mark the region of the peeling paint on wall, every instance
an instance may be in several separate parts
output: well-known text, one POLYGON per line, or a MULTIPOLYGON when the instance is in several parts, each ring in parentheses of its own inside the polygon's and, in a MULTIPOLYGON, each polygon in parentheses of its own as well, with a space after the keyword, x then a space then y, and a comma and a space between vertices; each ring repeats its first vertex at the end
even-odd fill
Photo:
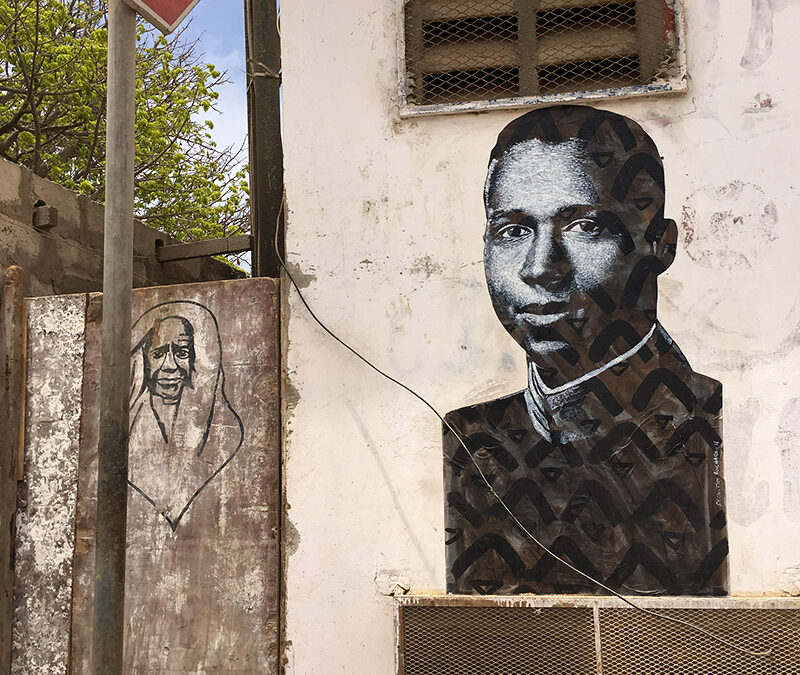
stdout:
POLYGON ((791 398, 783 407, 781 411, 778 428, 775 438, 775 442, 781 453, 781 462, 783 470, 783 506, 786 517, 793 522, 800 522, 800 398, 791 398))
POLYGON ((800 565, 788 567, 784 572, 782 587, 781 591, 789 595, 797 597, 800 596, 800 565))
POLYGON ((763 65, 772 54, 773 44, 775 14, 787 6, 789 0, 751 0, 751 10, 750 23, 744 55, 742 56, 740 64, 742 68, 754 70, 763 65))
POLYGON ((75 540, 75 511, 77 492, 77 473, 83 375, 84 328, 87 297, 82 295, 67 297, 56 303, 46 298, 29 300, 28 308, 27 418, 26 422, 25 477, 19 493, 15 562, 15 599, 12 672, 48 675, 68 672, 72 590, 72 569, 75 540))
POLYGON ((757 460, 752 451, 754 428, 758 420, 764 411, 761 401, 755 398, 749 398, 741 404, 730 403, 724 434, 726 445, 737 449, 736 455, 726 458, 727 490, 729 497, 729 518, 738 525, 749 526, 761 519, 770 509, 770 492, 768 482, 753 475, 753 468, 750 464, 757 460))
POLYGON ((299 532, 290 519, 287 514, 284 518, 283 525, 282 539, 281 541, 286 557, 290 557, 296 553, 300 545, 301 537, 299 532))
POLYGON ((297 265, 287 264, 288 267, 294 281, 298 287, 302 289, 307 287, 316 281, 316 275, 314 271, 308 272, 302 271, 297 265))
POLYGON ((772 247, 778 236, 777 232, 779 221, 777 208, 773 199, 769 198, 760 186, 739 180, 719 186, 705 186, 688 197, 682 209, 681 231, 686 252, 693 261, 702 267, 717 270, 751 269, 757 267, 772 251, 772 247))

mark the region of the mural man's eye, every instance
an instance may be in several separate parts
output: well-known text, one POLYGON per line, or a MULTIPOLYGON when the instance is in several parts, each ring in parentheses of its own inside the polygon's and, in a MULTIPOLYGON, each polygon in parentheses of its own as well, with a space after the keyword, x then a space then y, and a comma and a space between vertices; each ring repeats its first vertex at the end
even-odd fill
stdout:
POLYGON ((174 351, 174 354, 177 358, 182 359, 187 359, 189 356, 189 350, 186 348, 179 348, 174 351))
POLYGON ((570 231, 574 232, 579 230, 585 233, 591 234, 595 234, 600 232, 602 228, 601 224, 596 219, 590 218, 582 218, 571 221, 564 229, 564 231, 570 231))
POLYGON ((513 239, 523 237, 531 233, 531 229, 522 225, 513 223, 503 226, 497 230, 497 237, 504 239, 513 239))
POLYGON ((165 356, 167 352, 167 348, 165 347, 160 347, 152 351, 152 357, 155 359, 160 359, 165 356))

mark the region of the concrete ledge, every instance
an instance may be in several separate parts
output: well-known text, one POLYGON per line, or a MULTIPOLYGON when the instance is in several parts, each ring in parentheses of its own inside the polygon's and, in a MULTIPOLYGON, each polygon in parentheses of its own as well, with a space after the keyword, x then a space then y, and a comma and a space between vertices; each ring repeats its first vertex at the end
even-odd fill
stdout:
MULTIPOLYGON (((100 291, 102 287, 104 206, 33 174, 26 168, 0 159, 0 270, 16 264, 25 270, 25 295, 30 296, 92 292, 100 291), (45 204, 58 211, 58 224, 46 230, 38 230, 33 227, 34 207, 45 204)), ((166 245, 178 243, 177 239, 137 221, 134 225, 134 287, 143 287, 242 278, 245 274, 213 258, 160 262, 156 258, 156 241, 161 240, 166 245)))

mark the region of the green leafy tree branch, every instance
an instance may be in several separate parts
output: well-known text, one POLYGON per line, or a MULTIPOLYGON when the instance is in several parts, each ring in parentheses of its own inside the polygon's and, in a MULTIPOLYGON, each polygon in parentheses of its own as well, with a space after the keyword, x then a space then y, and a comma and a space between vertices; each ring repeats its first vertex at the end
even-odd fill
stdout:
MULTIPOLYGON (((107 55, 106 8, 104 0, 0 0, 0 156, 30 168, 34 173, 102 202, 105 196, 105 112, 107 55)), ((219 86, 227 82, 225 74, 204 62, 196 41, 186 40, 182 31, 167 38, 140 23, 137 36, 135 203, 136 217, 150 225, 186 240, 229 236, 249 231, 249 188, 247 167, 241 164, 244 147, 219 148, 211 137, 212 121, 202 121, 202 114, 215 109, 219 86)))

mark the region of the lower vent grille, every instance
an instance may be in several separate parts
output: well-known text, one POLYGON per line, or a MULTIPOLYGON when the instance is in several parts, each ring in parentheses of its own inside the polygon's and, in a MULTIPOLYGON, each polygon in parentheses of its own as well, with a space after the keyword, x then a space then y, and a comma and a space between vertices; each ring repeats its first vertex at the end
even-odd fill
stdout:
POLYGON ((773 650, 769 656, 747 656, 686 627, 638 612, 616 600, 559 596, 478 598, 457 596, 406 596, 398 600, 398 674, 403 675, 759 675, 800 675, 800 599, 684 598, 635 599, 638 604, 668 616, 690 622, 750 651, 773 650))
POLYGON ((446 673, 465 675, 485 675, 492 673, 531 675, 546 675, 586 673, 594 672, 595 654, 592 610, 584 608, 553 608, 546 611, 524 608, 460 607, 405 607, 403 613, 404 670, 399 672, 409 675, 438 675, 446 673))
POLYGON ((772 655, 764 657, 750 656, 721 645, 687 627, 671 623, 628 609, 600 609, 600 621, 603 675, 690 673, 723 675, 800 674, 800 609, 664 609, 660 613, 687 621, 750 651, 774 650, 772 655))

